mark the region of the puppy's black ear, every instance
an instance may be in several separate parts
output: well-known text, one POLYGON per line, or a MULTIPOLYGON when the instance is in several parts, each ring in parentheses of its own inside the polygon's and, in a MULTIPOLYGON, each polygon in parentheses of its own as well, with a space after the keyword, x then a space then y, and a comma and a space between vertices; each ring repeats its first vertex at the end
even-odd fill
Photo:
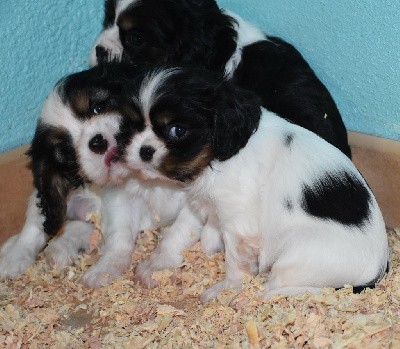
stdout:
POLYGON ((260 101, 258 97, 251 92, 235 87, 231 82, 225 82, 216 88, 215 99, 215 111, 212 140, 213 154, 218 160, 223 161, 238 153, 240 149, 244 147, 253 133, 257 130, 261 114, 260 101))
POLYGON ((79 173, 79 169, 75 150, 73 146, 71 137, 67 131, 44 125, 39 123, 30 149, 27 153, 31 158, 31 165, 34 181, 34 185, 38 192, 39 206, 45 218, 44 225, 44 231, 49 235, 54 236, 60 229, 65 221, 67 196, 71 190, 83 184, 83 180, 79 173))

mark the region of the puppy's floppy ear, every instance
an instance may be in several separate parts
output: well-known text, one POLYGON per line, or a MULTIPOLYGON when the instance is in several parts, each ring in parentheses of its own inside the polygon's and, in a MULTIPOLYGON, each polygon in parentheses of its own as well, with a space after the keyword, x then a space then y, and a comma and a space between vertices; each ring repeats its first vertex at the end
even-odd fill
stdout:
POLYGON ((244 147, 253 133, 257 130, 261 115, 260 100, 256 95, 249 91, 234 86, 233 83, 226 81, 216 88, 214 107, 215 111, 212 140, 213 154, 218 160, 223 161, 238 153, 240 149, 244 147))
POLYGON ((66 204, 67 196, 71 190, 83 184, 83 180, 79 173, 79 167, 77 162, 76 153, 72 143, 72 139, 67 131, 44 125, 39 122, 31 147, 27 153, 31 158, 31 165, 34 181, 34 185, 38 191, 39 205, 45 218, 44 224, 44 231, 49 235, 54 236, 62 226, 65 220, 66 212, 66 204))

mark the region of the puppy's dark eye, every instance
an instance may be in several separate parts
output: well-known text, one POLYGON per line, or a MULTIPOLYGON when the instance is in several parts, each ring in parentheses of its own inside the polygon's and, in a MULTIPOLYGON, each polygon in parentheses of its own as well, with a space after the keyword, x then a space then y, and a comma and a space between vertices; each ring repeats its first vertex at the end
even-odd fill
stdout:
POLYGON ((178 141, 185 137, 186 136, 188 132, 186 128, 182 126, 178 125, 171 125, 167 130, 167 136, 169 140, 174 141, 178 141))
POLYGON ((138 47, 142 46, 144 43, 144 38, 142 34, 138 32, 133 32, 129 34, 128 34, 126 38, 126 41, 128 45, 138 47))
POLYGON ((106 103, 104 102, 95 102, 97 103, 93 103, 90 107, 90 110, 89 110, 91 114, 100 114, 105 112, 106 108, 106 103))

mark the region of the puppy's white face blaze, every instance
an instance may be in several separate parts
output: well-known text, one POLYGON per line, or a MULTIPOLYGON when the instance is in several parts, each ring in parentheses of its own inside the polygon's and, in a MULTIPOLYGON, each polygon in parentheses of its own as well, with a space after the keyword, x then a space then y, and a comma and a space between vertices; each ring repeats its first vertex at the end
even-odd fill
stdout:
POLYGON ((109 184, 119 184, 124 180, 127 175, 127 168, 116 158, 118 154, 117 143, 115 137, 119 130, 121 115, 110 113, 90 119, 85 123, 80 137, 77 143, 77 153, 81 168, 86 177, 98 185, 103 186, 109 184), (107 144, 107 151, 103 154, 97 154, 90 149, 90 142, 94 139, 100 135, 107 144))
POLYGON ((83 178, 96 184, 102 186, 109 184, 120 184, 128 175, 128 169, 121 161, 117 161, 117 143, 115 137, 119 130, 121 116, 116 113, 108 113, 90 118, 86 119, 80 119, 76 117, 70 107, 63 103, 57 90, 55 89, 46 100, 43 107, 40 119, 43 124, 63 130, 71 135, 72 140, 77 156, 78 165, 83 178), (94 152, 90 147, 91 143, 96 136, 101 137, 104 147, 103 152, 94 152))
POLYGON ((163 141, 158 138, 156 134, 152 131, 151 126, 147 126, 144 131, 136 134, 132 139, 126 150, 126 155, 125 159, 127 163, 137 176, 146 179, 165 179, 158 169, 162 162, 168 151, 163 141), (154 152, 148 161, 145 154, 141 156, 141 152, 146 152, 146 148, 148 152, 154 152))

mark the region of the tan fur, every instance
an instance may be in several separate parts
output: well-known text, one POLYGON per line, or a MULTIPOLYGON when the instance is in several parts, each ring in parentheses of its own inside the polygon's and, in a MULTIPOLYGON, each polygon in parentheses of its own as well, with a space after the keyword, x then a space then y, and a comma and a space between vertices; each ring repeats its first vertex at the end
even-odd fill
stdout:
POLYGON ((169 154, 164 158, 160 166, 160 172, 170 178, 172 174, 182 174, 187 181, 195 179, 202 172, 204 168, 208 166, 212 158, 212 152, 210 146, 205 146, 199 154, 193 158, 186 161, 178 160, 173 155, 169 154))
POLYGON ((261 241, 260 237, 241 237, 238 242, 237 249, 237 253, 240 261, 239 264, 239 268, 246 273, 254 275, 258 274, 259 270, 258 264, 261 241))

